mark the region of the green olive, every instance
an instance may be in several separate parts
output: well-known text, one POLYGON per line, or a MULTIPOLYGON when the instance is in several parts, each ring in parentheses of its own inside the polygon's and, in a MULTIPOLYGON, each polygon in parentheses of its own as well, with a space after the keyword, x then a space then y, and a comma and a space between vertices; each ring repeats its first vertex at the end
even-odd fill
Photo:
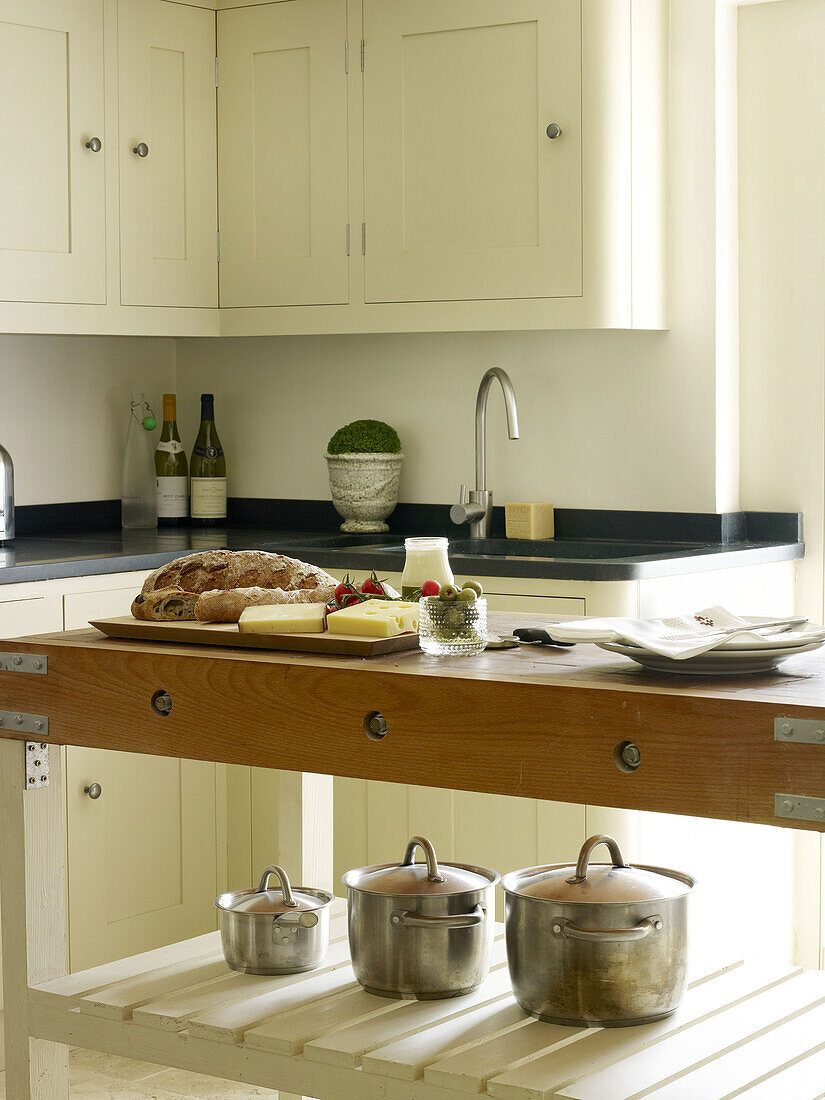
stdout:
POLYGON ((470 580, 464 583, 461 590, 470 590, 474 592, 477 597, 481 597, 483 594, 483 590, 482 586, 479 582, 470 580))
POLYGON ((458 593, 455 600, 471 603, 476 601, 477 597, 475 590, 465 585, 458 593))
POLYGON ((458 597, 459 590, 455 585, 449 584, 444 584, 440 589, 438 598, 444 601, 453 601, 458 597))

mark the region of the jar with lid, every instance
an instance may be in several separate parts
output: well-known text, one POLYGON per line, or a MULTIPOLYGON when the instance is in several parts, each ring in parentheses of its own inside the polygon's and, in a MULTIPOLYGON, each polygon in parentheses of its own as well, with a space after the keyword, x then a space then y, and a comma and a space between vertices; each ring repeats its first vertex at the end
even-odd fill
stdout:
POLYGON ((454 576, 448 560, 448 539, 444 537, 413 537, 405 539, 406 558, 402 579, 402 595, 405 599, 416 598, 426 580, 435 580, 441 585, 454 583, 454 576))

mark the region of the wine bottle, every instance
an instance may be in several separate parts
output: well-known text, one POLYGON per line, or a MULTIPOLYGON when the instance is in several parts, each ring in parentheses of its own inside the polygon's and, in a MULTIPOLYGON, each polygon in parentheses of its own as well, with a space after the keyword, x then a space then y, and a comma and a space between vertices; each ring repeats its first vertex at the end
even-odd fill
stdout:
POLYGON ((226 461, 214 421, 214 394, 201 394, 201 421, 190 463, 190 510, 191 522, 196 526, 207 526, 222 523, 226 518, 226 461))
POLYGON ((188 464, 176 421, 176 394, 163 394, 163 420, 161 433, 154 456, 156 480, 158 526, 184 526, 188 518, 189 504, 188 464))

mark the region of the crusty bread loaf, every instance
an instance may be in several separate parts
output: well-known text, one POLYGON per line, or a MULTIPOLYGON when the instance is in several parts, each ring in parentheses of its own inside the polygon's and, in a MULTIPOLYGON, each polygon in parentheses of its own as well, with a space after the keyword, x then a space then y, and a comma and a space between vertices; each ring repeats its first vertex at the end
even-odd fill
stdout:
POLYGON ((178 621, 195 619, 195 607, 199 596, 195 593, 188 592, 179 586, 172 586, 147 593, 140 593, 133 602, 131 608, 132 615, 137 619, 152 621, 178 621))
POLYGON ((201 593, 217 590, 226 591, 243 588, 257 587, 288 590, 312 589, 337 585, 335 579, 323 570, 293 558, 257 550, 236 551, 220 549, 192 554, 178 559, 154 571, 144 582, 143 595, 176 585, 188 592, 201 593))
POLYGON ((297 603, 325 603, 334 596, 335 586, 331 585, 317 588, 288 591, 278 587, 274 589, 257 587, 241 588, 228 591, 212 591, 201 594, 195 606, 195 619, 204 622, 237 622, 245 608, 252 606, 297 603))

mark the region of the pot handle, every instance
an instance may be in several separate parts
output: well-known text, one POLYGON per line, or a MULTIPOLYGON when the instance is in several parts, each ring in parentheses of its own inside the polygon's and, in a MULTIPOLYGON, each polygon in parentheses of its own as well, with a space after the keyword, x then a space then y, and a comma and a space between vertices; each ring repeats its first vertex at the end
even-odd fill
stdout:
POLYGON ((552 929, 554 935, 576 940, 598 943, 636 941, 647 938, 662 930, 664 922, 659 914, 643 919, 636 927, 620 929, 584 929, 566 920, 559 920, 553 924, 552 929))
POLYGON ((403 910, 395 910, 391 912, 390 919, 391 923, 396 926, 451 929, 474 927, 485 922, 485 911, 479 904, 470 913, 434 916, 413 913, 403 910))
POLYGON ((593 849, 598 845, 602 843, 606 844, 610 852, 613 868, 623 868, 628 866, 623 859, 618 843, 613 837, 605 834, 598 834, 587 839, 582 847, 578 859, 575 874, 566 880, 568 884, 580 884, 586 881, 589 862, 593 849))
POLYGON ((298 903, 293 896, 289 879, 284 869, 277 865, 269 865, 262 873, 257 892, 263 892, 267 891, 269 878, 274 874, 278 879, 283 895, 284 904, 291 908, 297 907, 298 903))
POLYGON ((430 882, 440 883, 444 881, 444 877, 440 872, 433 844, 427 838, 420 836, 414 836, 408 843, 403 861, 401 866, 413 866, 415 848, 421 848, 425 855, 427 867, 427 877, 430 882))

